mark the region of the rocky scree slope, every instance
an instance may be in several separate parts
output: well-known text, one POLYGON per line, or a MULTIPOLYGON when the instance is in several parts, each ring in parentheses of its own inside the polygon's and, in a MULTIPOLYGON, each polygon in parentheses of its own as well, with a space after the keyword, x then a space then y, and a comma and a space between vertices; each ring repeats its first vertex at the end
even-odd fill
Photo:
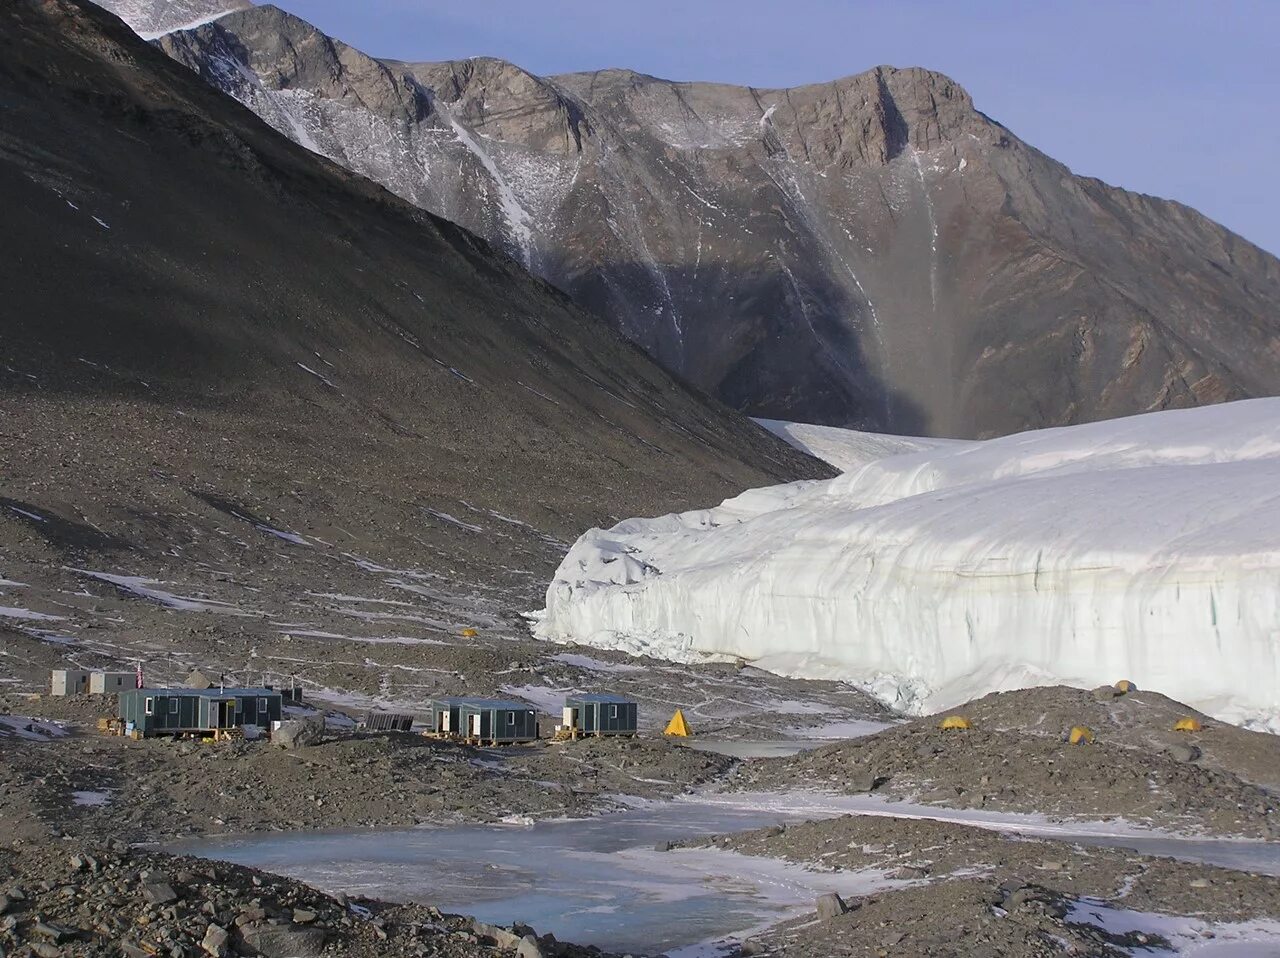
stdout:
MULTIPOLYGON (((408 64, 374 59, 269 4, 238 11, 157 41, 166 52, 251 108, 288 137, 382 184, 402 197, 484 236, 624 332, 668 368, 752 415, 917 435, 974 437, 1275 393, 1280 387, 1280 261, 1186 207, 1077 176, 978 111, 963 88, 935 71, 882 67, 832 82, 779 90, 668 81, 622 70, 541 78, 497 59, 408 64)), ((124 0, 108 3, 147 36, 162 22, 124 0)))
MULTIPOLYGON (((227 625, 271 618, 271 634, 298 625, 280 595, 341 594, 363 576, 409 600, 461 594, 468 600, 438 622, 415 612, 409 625, 445 627, 494 599, 490 613, 528 609, 570 537, 611 518, 714 500, 728 491, 826 470, 720 405, 677 384, 636 348, 478 239, 285 140, 234 101, 209 88, 92 4, 23 1, 0 11, 0 203, 6 211, 0 259, 0 629, 50 648, 67 649, 71 595, 121 597, 165 620, 190 612, 227 625), (43 585, 62 593, 38 612, 26 599, 43 585), (235 584, 238 599, 208 598, 216 582, 235 584)), ((410 602, 373 599, 388 619, 410 602)))

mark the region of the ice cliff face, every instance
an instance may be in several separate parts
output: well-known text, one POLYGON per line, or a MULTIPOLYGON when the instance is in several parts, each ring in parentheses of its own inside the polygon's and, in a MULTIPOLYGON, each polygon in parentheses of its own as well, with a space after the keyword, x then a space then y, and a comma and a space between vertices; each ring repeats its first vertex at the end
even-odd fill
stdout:
MULTIPOLYGON (((977 111, 964 89, 934 71, 882 67, 833 82, 783 90, 665 81, 623 70, 545 78, 489 58, 416 65, 373 59, 272 6, 259 6, 160 39, 162 49, 253 109, 283 134, 484 237, 621 329, 668 368, 752 415, 931 436, 973 437, 1280 392, 1280 262, 1187 208, 1077 177, 977 111)), ((155 2, 110 0, 140 31, 156 31, 155 2)))
POLYGON ((812 677, 841 677, 867 686, 895 705, 918 712, 945 708, 993 690, 1054 683, 1093 686, 1125 677, 1231 720, 1256 720, 1280 730, 1280 426, 1280 400, 1257 400, 948 445, 870 462, 835 479, 754 490, 712 509, 627 522, 585 534, 568 553, 550 587, 538 633, 545 638, 681 659, 734 655, 779 672, 812 677))

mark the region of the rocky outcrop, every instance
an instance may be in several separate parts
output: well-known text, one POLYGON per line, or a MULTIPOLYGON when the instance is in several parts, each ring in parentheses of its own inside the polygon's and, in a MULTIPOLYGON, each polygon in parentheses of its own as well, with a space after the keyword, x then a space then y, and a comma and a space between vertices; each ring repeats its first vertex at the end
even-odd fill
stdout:
POLYGON ((956 82, 930 70, 881 67, 833 82, 783 90, 671 82, 623 70, 542 78, 496 59, 418 64, 374 60, 268 5, 161 38, 164 50, 252 108, 278 130, 423 207, 480 234, 623 331, 669 369, 752 415, 919 434, 971 437, 1274 393, 1280 386, 1280 262, 1188 208, 1076 176, 979 112, 956 82))

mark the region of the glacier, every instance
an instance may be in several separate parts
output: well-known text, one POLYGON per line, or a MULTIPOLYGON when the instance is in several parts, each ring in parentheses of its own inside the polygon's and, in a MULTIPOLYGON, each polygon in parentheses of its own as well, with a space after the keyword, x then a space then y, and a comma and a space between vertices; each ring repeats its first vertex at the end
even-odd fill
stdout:
POLYGON ((540 638, 678 660, 739 659, 785 675, 851 681, 911 715, 946 709, 989 692, 1047 684, 1092 686, 1124 678, 1179 699, 1219 719, 1280 731, 1280 399, 1259 399, 1023 433, 984 441, 917 446, 851 432, 839 450, 846 469, 840 477, 750 490, 715 507, 656 518, 634 518, 583 534, 560 563, 533 629, 540 638))

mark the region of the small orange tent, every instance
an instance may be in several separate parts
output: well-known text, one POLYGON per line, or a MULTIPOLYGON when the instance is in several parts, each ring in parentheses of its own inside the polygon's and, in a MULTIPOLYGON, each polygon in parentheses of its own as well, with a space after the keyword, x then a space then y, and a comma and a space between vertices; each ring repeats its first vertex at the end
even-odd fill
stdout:
POLYGON ((972 722, 966 717, 959 715, 951 715, 946 717, 939 723, 938 728, 945 730, 966 730, 974 728, 972 722))
POLYGON ((688 737, 692 735, 692 731, 685 718, 681 709, 677 710, 665 728, 664 734, 669 736, 688 737))
POLYGON ((1094 742, 1095 737, 1093 732, 1089 727, 1077 725, 1071 728, 1068 739, 1069 743, 1073 745, 1088 744, 1094 742))
POLYGON ((1122 679, 1114 683, 1115 690, 1122 694, 1137 691, 1137 686, 1131 681, 1127 679, 1122 679))
POLYGON ((1202 724, 1199 720, 1192 716, 1187 716, 1179 719, 1172 728, 1176 731, 1185 732, 1199 732, 1203 730, 1202 724))

